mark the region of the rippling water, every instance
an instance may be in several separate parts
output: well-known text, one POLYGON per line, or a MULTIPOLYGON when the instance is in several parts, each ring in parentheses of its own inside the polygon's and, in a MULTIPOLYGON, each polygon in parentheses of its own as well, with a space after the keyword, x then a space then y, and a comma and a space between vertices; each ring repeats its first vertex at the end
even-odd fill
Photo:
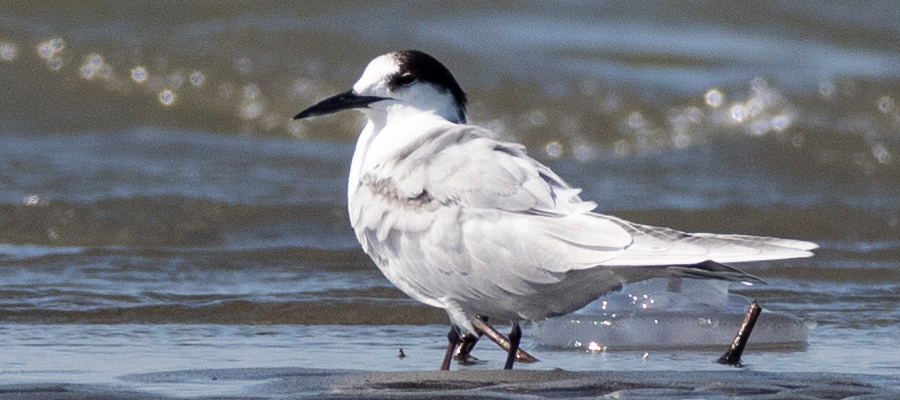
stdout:
MULTIPOLYGON (((796 315, 813 328, 806 349, 759 355, 755 369, 799 369, 900 374, 900 356, 882 351, 900 340, 900 155, 900 16, 889 0, 860 7, 837 2, 790 2, 723 7, 704 3, 570 3, 554 8, 541 3, 412 6, 402 3, 323 5, 313 2, 197 2, 155 5, 94 1, 3 4, 0 13, 0 329, 5 353, 35 358, 29 361, 0 359, 0 381, 59 378, 72 368, 111 374, 119 368, 90 369, 91 360, 112 363, 157 341, 150 353, 203 360, 209 346, 233 354, 207 365, 289 365, 345 356, 364 348, 364 365, 325 361, 325 366, 376 369, 432 368, 441 353, 444 312, 414 303, 392 287, 358 248, 345 215, 346 173, 361 117, 348 115, 291 123, 289 117, 324 96, 347 89, 370 58, 390 50, 418 47, 443 60, 469 92, 473 123, 491 127, 500 137, 521 142, 607 212, 639 222, 693 231, 733 232, 791 237, 821 243, 816 258, 747 265, 746 271, 765 278, 770 285, 734 289, 771 309, 796 315), (267 343, 283 351, 319 345, 317 352, 268 364, 253 354, 267 343), (410 345, 436 361, 385 361, 384 355, 410 345), (350 346, 316 339, 333 330, 346 337, 394 331, 350 346), (78 354, 79 366, 52 366, 64 354, 78 354), (91 345, 119 349, 102 359, 91 345)), ((713 356, 672 352, 665 362, 651 366, 627 357, 549 351, 535 368, 682 368, 713 356)), ((501 358, 484 346, 485 358, 501 358)))

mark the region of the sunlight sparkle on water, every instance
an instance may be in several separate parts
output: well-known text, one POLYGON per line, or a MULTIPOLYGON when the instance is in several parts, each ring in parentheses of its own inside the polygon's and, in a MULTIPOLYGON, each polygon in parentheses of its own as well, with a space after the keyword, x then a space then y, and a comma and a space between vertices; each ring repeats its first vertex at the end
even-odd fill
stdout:
POLYGON ((873 155, 877 161, 881 164, 887 164, 890 160, 890 153, 884 145, 879 143, 872 146, 872 151, 873 155))
POLYGON ((172 90, 168 89, 164 89, 158 93, 158 101, 164 106, 170 106, 174 103, 176 99, 176 95, 172 90))
POLYGON ((40 57, 43 58, 47 59, 53 56, 55 53, 52 49, 49 43, 50 42, 43 42, 38 46, 37 51, 40 57))
POLYGON ((603 346, 593 341, 590 341, 587 347, 588 351, 593 352, 601 352, 605 350, 605 346, 603 346))
POLYGON ((142 84, 146 82, 149 76, 147 70, 142 66, 137 66, 131 69, 131 79, 138 84, 142 84))
POLYGON ((755 92, 762 92, 766 91, 768 87, 768 83, 765 79, 760 77, 757 77, 752 79, 750 83, 751 87, 751 89, 755 92))
POLYGON ((0 61, 9 62, 14 61, 17 56, 17 49, 14 44, 6 42, 0 42, 0 61))
POLYGON ((743 122, 747 116, 747 111, 744 105, 740 103, 736 103, 731 106, 729 110, 729 114, 731 118, 734 122, 743 122))
POLYGON ((85 57, 85 61, 80 68, 80 74, 83 79, 91 80, 97 77, 108 79, 112 77, 112 66, 106 64, 105 59, 102 55, 95 53, 91 53, 85 57))
POLYGON ((893 107, 893 100, 890 96, 886 96, 886 95, 879 98, 877 102, 878 109, 883 113, 887 113, 891 111, 893 107))
POLYGON ((189 79, 193 87, 198 87, 196 88, 202 87, 205 81, 205 77, 203 73, 199 71, 195 71, 190 74, 189 79))
POLYGON ((104 59, 102 55, 96 53, 92 53, 87 56, 86 60, 88 65, 98 68, 104 64, 104 59))
POLYGON ((770 128, 770 124, 768 120, 759 119, 753 121, 750 125, 750 132, 755 135, 762 135, 766 133, 770 128))
MULTIPOLYGON (((627 90, 606 89, 595 80, 580 81, 575 92, 590 98, 594 113, 584 114, 615 122, 621 136, 599 144, 592 139, 593 123, 575 113, 568 115, 525 106, 506 115, 486 114, 480 124, 501 136, 516 137, 505 132, 553 129, 560 135, 541 138, 531 143, 549 159, 570 158, 580 162, 596 159, 603 150, 612 150, 615 156, 626 156, 656 149, 684 149, 707 143, 722 132, 740 131, 748 135, 776 135, 783 145, 797 147, 809 146, 814 137, 798 135, 791 131, 796 126, 804 126, 813 117, 825 124, 833 121, 804 112, 775 79, 755 77, 744 90, 734 89, 726 82, 709 84, 706 90, 684 105, 669 107, 661 117, 659 110, 634 104, 627 90), (702 94, 702 104, 695 98, 702 94)), ((138 48, 117 54, 105 50, 75 47, 59 36, 44 36, 25 40, 9 37, 0 38, 0 67, 4 62, 13 67, 24 57, 46 63, 49 71, 74 71, 70 74, 56 74, 56 78, 67 78, 94 84, 123 95, 137 94, 150 103, 154 98, 162 106, 190 107, 202 102, 227 110, 231 116, 246 122, 242 130, 272 131, 282 129, 293 137, 304 138, 309 134, 301 124, 286 122, 273 105, 280 102, 279 96, 298 97, 302 104, 330 94, 331 90, 319 83, 324 67, 320 61, 310 61, 288 85, 267 86, 252 82, 249 75, 267 64, 264 59, 246 54, 222 60, 234 68, 231 76, 189 64, 175 65, 177 58, 145 54, 138 48), (202 97, 178 92, 188 87, 200 89, 211 85, 213 91, 202 97), (130 64, 119 65, 115 60, 132 59, 130 64), (286 86, 288 91, 268 89, 286 86)), ((865 118, 848 118, 844 120, 861 132, 874 132, 856 152, 860 154, 857 164, 875 167, 897 165, 890 157, 896 150, 894 141, 884 137, 900 125, 900 112, 889 88, 866 92, 862 104, 882 128, 862 127, 865 118)), ((826 76, 810 83, 816 102, 826 103, 851 97, 860 89, 851 79, 826 76)))
POLYGON ((37 51, 40 57, 46 59, 52 58, 65 48, 65 42, 60 38, 51 38, 53 39, 46 40, 38 44, 37 51))
POLYGON ((54 57, 47 60, 47 65, 50 70, 55 72, 56 71, 60 70, 62 68, 63 64, 62 60, 56 57, 54 57))
POLYGON ((23 202, 24 205, 29 206, 36 206, 40 204, 41 204, 41 199, 38 195, 34 194, 32 194, 24 197, 23 202))
POLYGON ((628 115, 627 122, 628 126, 635 129, 641 128, 645 126, 645 120, 643 116, 640 112, 636 111, 628 115))
POLYGON ((254 100, 258 98, 260 94, 260 91, 257 85, 254 84, 250 84, 243 87, 242 92, 245 99, 250 100, 254 100))
POLYGON ((707 91, 704 96, 704 99, 707 105, 711 107, 716 108, 720 107, 724 102, 724 94, 720 89, 714 88, 707 91))
POLYGON ((791 118, 786 115, 777 115, 771 119, 770 124, 772 129, 778 132, 782 132, 790 126, 791 118))
POLYGON ((240 108, 240 114, 241 118, 247 120, 251 120, 256 119, 260 117, 264 111, 263 105, 258 101, 249 101, 242 104, 240 108))
POLYGON ((545 145, 545 152, 548 158, 554 159, 559 158, 562 154, 562 145, 557 141, 551 141, 545 145))
POLYGON ((88 80, 92 79, 96 76, 96 72, 91 66, 87 65, 82 65, 81 68, 81 77, 88 80))
POLYGON ((755 117, 759 115, 765 108, 765 104, 761 98, 757 97, 753 97, 747 101, 746 106, 746 110, 749 114, 750 117, 755 117))

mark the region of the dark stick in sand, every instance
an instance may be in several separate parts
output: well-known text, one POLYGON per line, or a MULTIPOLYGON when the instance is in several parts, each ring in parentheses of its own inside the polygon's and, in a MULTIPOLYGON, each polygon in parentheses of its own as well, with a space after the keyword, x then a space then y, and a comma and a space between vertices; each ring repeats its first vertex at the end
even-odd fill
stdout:
POLYGON ((738 367, 742 366, 741 361, 742 354, 761 311, 761 308, 755 300, 752 300, 748 310, 740 327, 737 334, 732 343, 730 348, 717 360, 718 363, 738 367))

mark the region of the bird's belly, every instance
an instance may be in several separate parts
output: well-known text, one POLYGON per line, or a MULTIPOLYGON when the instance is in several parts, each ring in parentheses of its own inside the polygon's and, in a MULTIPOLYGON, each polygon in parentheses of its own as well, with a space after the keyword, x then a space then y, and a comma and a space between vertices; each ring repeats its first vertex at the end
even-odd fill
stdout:
POLYGON ((359 210, 357 221, 378 221, 378 223, 355 223, 354 228, 360 243, 389 281, 409 296, 421 302, 441 308, 458 307, 469 313, 508 320, 535 320, 572 312, 630 279, 620 273, 621 269, 595 268, 554 273, 548 272, 538 260, 547 259, 542 255, 522 254, 526 252, 542 253, 542 249, 535 249, 523 244, 510 242, 507 235, 501 242, 488 230, 477 228, 492 218, 475 211, 447 207, 429 210, 417 208, 400 216, 390 215, 396 212, 403 213, 398 209, 373 209, 359 210))
POLYGON ((449 270, 460 261, 453 259, 451 252, 447 247, 449 240, 440 243, 439 236, 446 239, 453 236, 452 229, 445 225, 455 220, 454 213, 447 209, 437 210, 367 207, 353 211, 354 205, 351 201, 351 213, 354 231, 361 246, 391 283, 406 294, 420 302, 436 307, 447 308, 446 299, 453 291, 454 284, 459 278, 449 270))

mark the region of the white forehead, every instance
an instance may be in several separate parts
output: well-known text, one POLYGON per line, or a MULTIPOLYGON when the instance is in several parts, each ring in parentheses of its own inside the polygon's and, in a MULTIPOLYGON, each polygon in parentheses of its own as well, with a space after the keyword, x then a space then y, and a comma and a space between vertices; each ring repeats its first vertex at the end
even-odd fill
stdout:
POLYGON ((369 63, 358 81, 354 84, 353 89, 355 93, 362 93, 371 92, 380 86, 386 85, 386 77, 397 73, 400 69, 400 65, 392 54, 385 54, 374 59, 369 63))

